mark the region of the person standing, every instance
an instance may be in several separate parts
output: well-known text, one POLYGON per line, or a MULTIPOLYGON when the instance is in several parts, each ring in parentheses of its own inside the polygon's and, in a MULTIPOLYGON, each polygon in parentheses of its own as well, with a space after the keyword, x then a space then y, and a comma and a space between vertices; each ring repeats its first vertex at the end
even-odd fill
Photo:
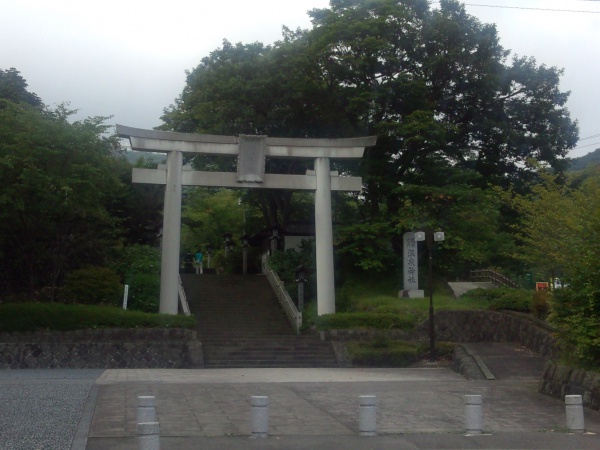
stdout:
POLYGON ((203 257, 202 250, 198 249, 195 255, 196 274, 203 274, 203 257))

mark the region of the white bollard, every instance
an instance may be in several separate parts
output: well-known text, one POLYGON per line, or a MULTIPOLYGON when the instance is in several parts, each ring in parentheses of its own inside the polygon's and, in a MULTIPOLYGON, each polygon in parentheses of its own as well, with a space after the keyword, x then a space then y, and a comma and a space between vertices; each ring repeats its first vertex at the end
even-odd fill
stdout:
POLYGON ((578 433, 582 433, 585 431, 584 418, 582 399, 582 395, 565 395, 566 421, 566 426, 571 432, 578 433))
POLYGON ((160 450, 159 422, 151 422, 147 423, 137 423, 139 447, 140 450, 160 450))
POLYGON ((465 395, 465 422, 466 434, 481 434, 482 430, 482 395, 465 395))
POLYGON ((252 437, 257 438, 266 438, 268 433, 269 423, 269 396, 251 396, 251 408, 252 430, 252 437))
POLYGON ((363 396, 359 396, 359 436, 377 436, 376 419, 377 412, 376 401, 376 396, 372 395, 367 395, 363 396))
POLYGON ((155 400, 155 396, 138 396, 137 419, 137 423, 145 423, 156 422, 155 400))

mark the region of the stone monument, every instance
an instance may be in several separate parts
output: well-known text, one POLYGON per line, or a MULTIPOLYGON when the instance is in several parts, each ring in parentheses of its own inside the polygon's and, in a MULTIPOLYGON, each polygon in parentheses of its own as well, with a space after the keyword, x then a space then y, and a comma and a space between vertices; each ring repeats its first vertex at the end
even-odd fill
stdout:
POLYGON ((399 298, 424 298, 424 291, 418 288, 418 248, 414 232, 406 232, 403 237, 403 290, 399 290, 399 298))

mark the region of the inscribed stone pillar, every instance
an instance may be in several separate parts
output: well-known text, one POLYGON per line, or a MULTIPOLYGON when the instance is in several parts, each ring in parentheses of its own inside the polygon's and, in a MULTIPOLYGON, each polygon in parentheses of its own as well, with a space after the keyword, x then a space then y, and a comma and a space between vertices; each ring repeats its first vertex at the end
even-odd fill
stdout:
POLYGON ((414 232, 406 232, 403 237, 403 289, 399 293, 399 297, 408 298, 424 298, 424 291, 418 289, 418 248, 414 232))

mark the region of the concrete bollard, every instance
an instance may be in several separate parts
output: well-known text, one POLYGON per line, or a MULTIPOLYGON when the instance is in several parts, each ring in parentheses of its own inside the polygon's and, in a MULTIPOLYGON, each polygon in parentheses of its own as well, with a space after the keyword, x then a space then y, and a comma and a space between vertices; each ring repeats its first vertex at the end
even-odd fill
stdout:
POLYGON ((367 395, 363 396, 359 396, 359 436, 377 436, 376 419, 377 411, 376 400, 376 396, 372 395, 367 395))
POLYGON ((481 434, 482 430, 482 395, 465 395, 465 422, 466 434, 481 434))
POLYGON ((582 395, 565 395, 566 421, 566 426, 571 432, 578 433, 582 433, 585 431, 584 418, 582 399, 582 395))
POLYGON ((155 400, 155 396, 138 396, 137 419, 137 423, 145 423, 156 422, 155 400))
POLYGON ((150 422, 146 423, 137 423, 139 447, 140 450, 160 450, 159 422, 150 422))
POLYGON ((269 423, 269 396, 251 396, 251 409, 252 431, 252 437, 257 438, 266 438, 268 433, 269 423))

